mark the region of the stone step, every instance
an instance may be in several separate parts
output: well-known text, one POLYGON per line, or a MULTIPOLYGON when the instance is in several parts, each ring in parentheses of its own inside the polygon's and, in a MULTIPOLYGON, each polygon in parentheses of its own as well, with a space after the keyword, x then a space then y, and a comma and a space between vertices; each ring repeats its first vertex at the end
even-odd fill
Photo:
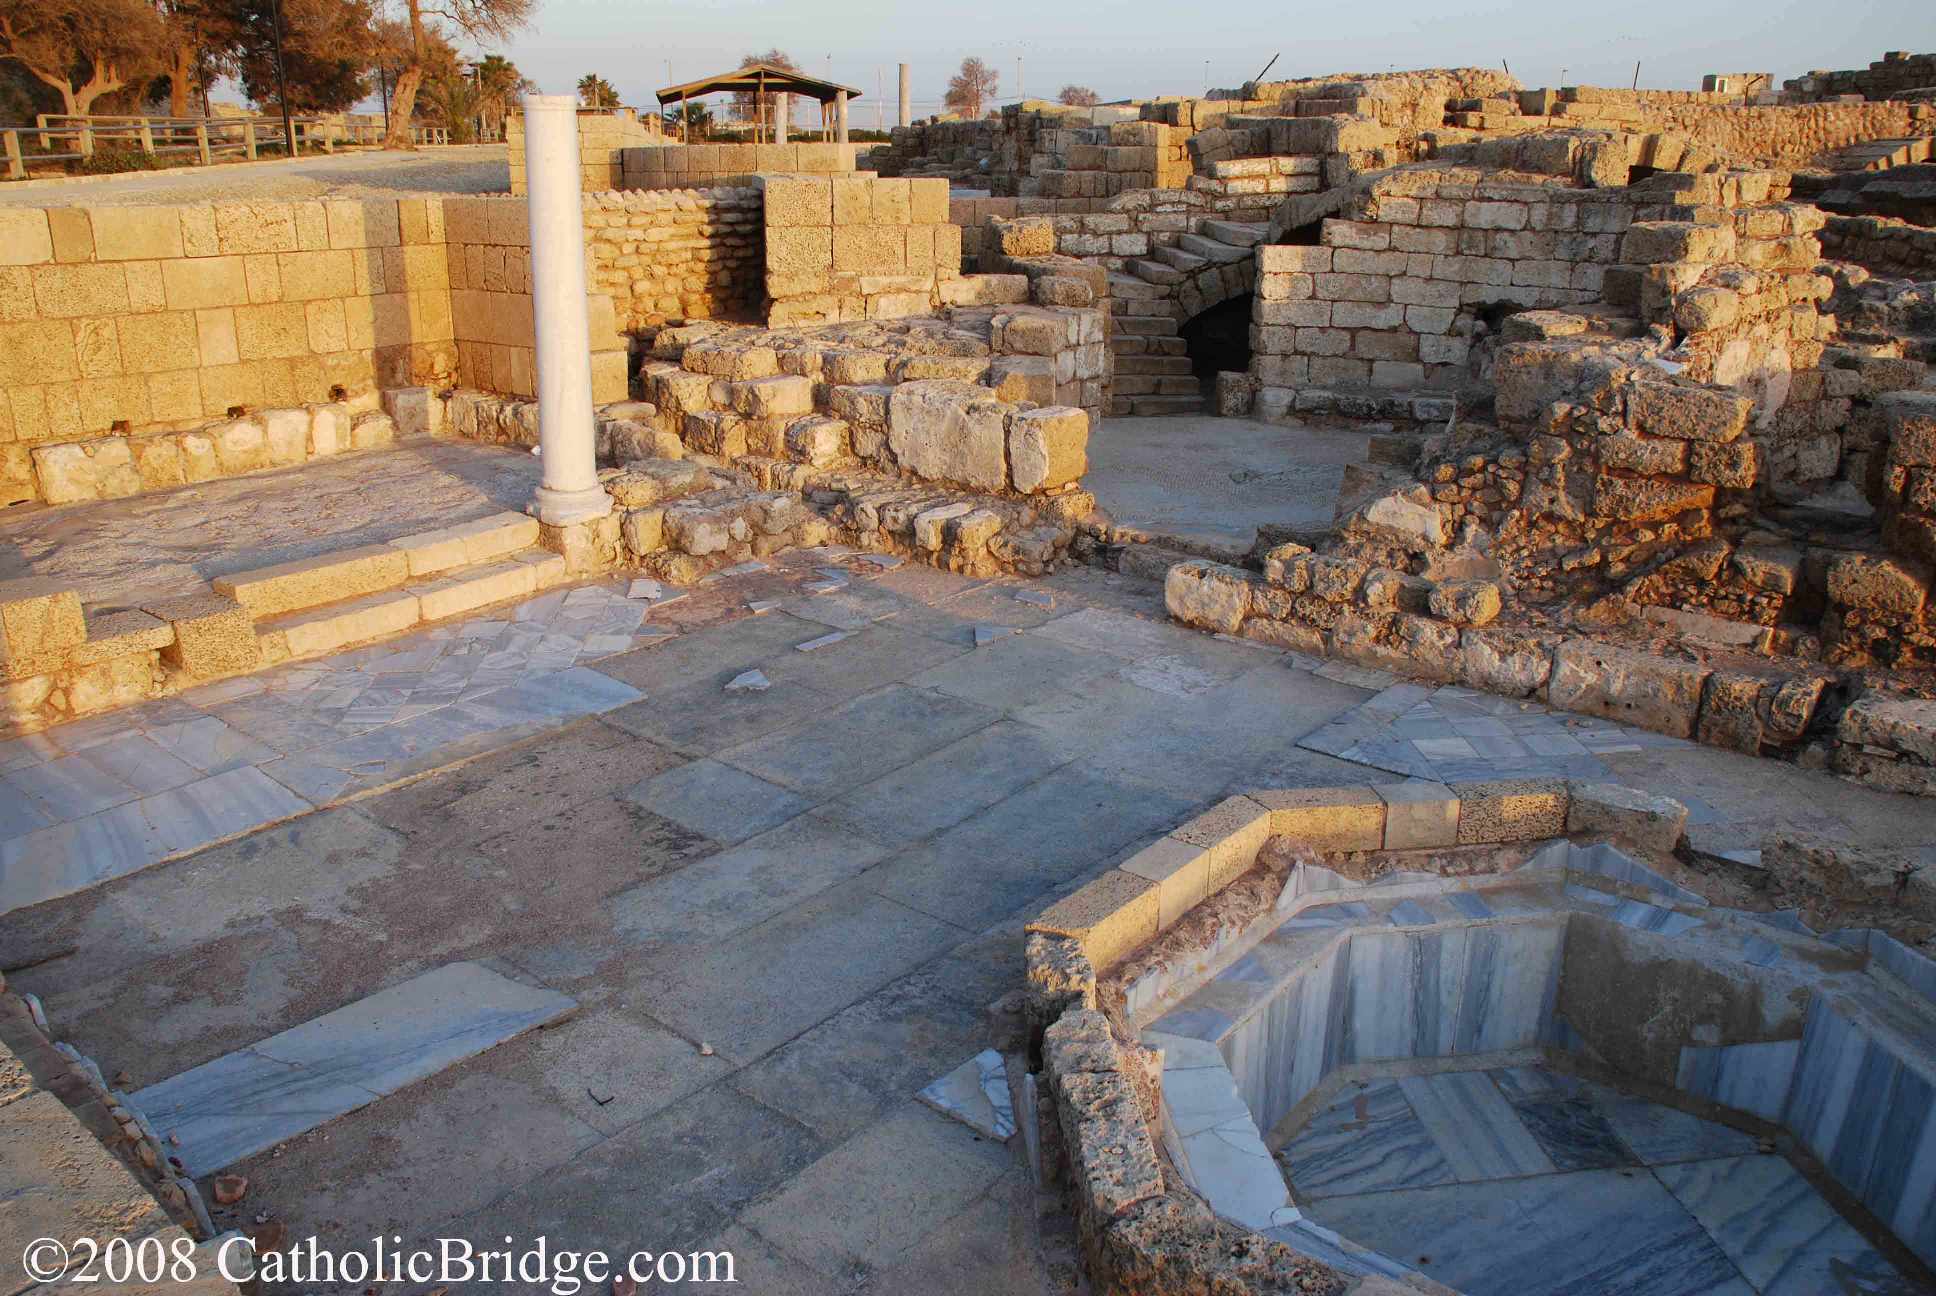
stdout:
POLYGON ((424 580, 408 582, 400 587, 320 605, 257 621, 256 633, 268 661, 316 656, 360 643, 400 634, 423 622, 443 619, 507 600, 526 597, 565 580, 567 573, 563 556, 536 548, 485 561, 443 570, 424 580))
POLYGON ((268 567, 231 573, 211 582, 216 593, 235 600, 259 620, 399 588, 412 578, 494 559, 534 546, 539 536, 536 519, 508 512, 386 542, 337 550, 268 567))
MULTIPOLYGON (((1164 285, 1129 274, 1111 272, 1107 279, 1107 292, 1112 298, 1129 301, 1164 299, 1170 296, 1164 285)), ((1130 265, 1140 264, 1131 261, 1130 265)))
POLYGON ((1120 356, 1116 359, 1115 371, 1119 376, 1127 374, 1177 376, 1189 376, 1192 372, 1191 360, 1186 356, 1140 354, 1120 356))
POLYGON ((1173 415, 1206 412, 1206 403, 1201 396, 1163 395, 1141 395, 1130 398, 1130 414, 1138 416, 1173 415))
POLYGON ((1178 333, 1178 323, 1172 316, 1125 316, 1114 319, 1114 327, 1118 333, 1149 337, 1176 337, 1178 333))
POLYGON ((576 1010, 575 1000, 555 991, 514 981, 476 962, 444 965, 134 1093, 129 1098, 191 1176, 201 1176, 225 1168, 576 1010))
POLYGON ((1192 274, 1212 264, 1205 258, 1196 256, 1177 247, 1157 247, 1152 254, 1165 263, 1180 271, 1192 274))
POLYGON ((1266 235, 1268 228, 1267 224, 1230 221, 1207 218, 1199 222, 1197 232, 1202 236, 1237 247, 1250 248, 1261 242, 1266 235))
POLYGON ((1255 254, 1250 247, 1236 247, 1196 234, 1182 234, 1178 240, 1178 246, 1185 251, 1203 258, 1207 261, 1219 264, 1229 264, 1251 260, 1255 254))
POLYGON ((1134 259, 1126 262, 1126 267, 1138 278, 1152 285, 1171 286, 1183 283, 1188 277, 1183 271, 1156 261, 1145 259, 1134 259))

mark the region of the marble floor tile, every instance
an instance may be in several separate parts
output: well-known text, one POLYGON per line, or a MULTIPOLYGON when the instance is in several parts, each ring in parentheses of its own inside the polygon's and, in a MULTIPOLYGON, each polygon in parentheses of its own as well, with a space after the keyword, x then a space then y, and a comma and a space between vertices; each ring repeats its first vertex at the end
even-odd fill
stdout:
POLYGON ((1478 1071, 1407 1077, 1398 1081, 1399 1087, 1459 1181, 1467 1182, 1552 1173, 1554 1164, 1487 1075, 1478 1071))
POLYGON ((1653 1172, 1763 1296, 1818 1296, 1825 1293, 1860 1293, 1866 1296, 1907 1296, 1916 1289, 1861 1237, 1789 1163, 1775 1155, 1755 1155, 1662 1166, 1653 1172))
POLYGON ((465 962, 440 967, 262 1041, 136 1092, 130 1099, 164 1139, 180 1141, 174 1153, 191 1175, 204 1175, 264 1150, 574 1010, 574 1001, 558 992, 514 982, 480 964, 465 962))
POLYGON ((736 843, 772 828, 812 808, 815 802, 742 770, 709 758, 695 761, 638 783, 625 793, 627 799, 682 826, 723 843, 736 843))
POLYGON ((138 798, 141 791, 77 754, 10 771, 2 777, 11 793, 28 797, 55 822, 78 819, 138 798))
POLYGON ((15 785, 0 774, 0 840, 10 839, 51 825, 56 821, 51 813, 42 809, 15 785))
POLYGON ((1684 1161, 1746 1155, 1758 1150, 1754 1137, 1741 1131, 1595 1084, 1589 1086, 1595 1105, 1618 1136, 1642 1163, 1652 1166, 1684 1161))
POLYGON ((1393 1079, 1347 1085, 1335 1102, 1317 1112, 1277 1156, 1300 1200, 1450 1183, 1455 1179, 1451 1167, 1393 1079))
POLYGON ((994 1049, 986 1049, 919 1091, 917 1097, 925 1104, 968 1125, 984 1136, 1004 1141, 1016 1131, 1016 1124, 1002 1055, 994 1049))
POLYGON ((1613 1169, 1496 1182, 1462 1183, 1394 1192, 1322 1199, 1303 1209, 1312 1219, 1470 1296, 1753 1296, 1753 1290, 1722 1251, 1671 1194, 1650 1176, 1613 1169))
POLYGON ((1569 1171, 1615 1167, 1636 1164, 1635 1159, 1585 1093, 1521 1100, 1510 1103, 1514 1111, 1559 1171, 1569 1171))
POLYGON ((203 775, 203 771, 166 750, 143 733, 125 733, 119 736, 83 749, 78 755, 81 760, 143 794, 158 792, 193 781, 203 775))

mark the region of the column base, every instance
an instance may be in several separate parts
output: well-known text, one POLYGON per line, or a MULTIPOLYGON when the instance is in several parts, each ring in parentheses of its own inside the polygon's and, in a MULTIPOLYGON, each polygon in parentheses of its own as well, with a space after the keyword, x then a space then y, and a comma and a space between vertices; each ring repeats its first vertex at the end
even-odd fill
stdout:
POLYGON ((542 523, 552 526, 566 526, 606 516, 612 511, 613 503, 609 494, 600 486, 576 491, 561 491, 540 485, 534 492, 534 496, 526 511, 542 523))

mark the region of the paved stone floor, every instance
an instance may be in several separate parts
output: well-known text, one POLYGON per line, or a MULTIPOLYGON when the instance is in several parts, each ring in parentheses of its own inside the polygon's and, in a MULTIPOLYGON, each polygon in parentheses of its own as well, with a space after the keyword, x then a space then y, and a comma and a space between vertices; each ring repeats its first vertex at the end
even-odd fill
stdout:
POLYGON ((525 506, 540 476, 539 460, 525 451, 452 441, 417 441, 385 450, 355 453, 274 472, 218 480, 127 499, 65 506, 22 505, 0 511, 0 581, 30 574, 57 578, 80 590, 84 603, 104 603, 199 592, 213 577, 424 531, 433 517, 443 526, 525 506))
POLYGON ((1242 551, 1253 544, 1258 526, 1268 523, 1313 528, 1329 527, 1346 463, 1363 462, 1370 437, 1362 432, 1196 415, 1110 418, 1089 445, 1089 468, 1083 482, 1115 522, 1151 533, 1242 551))
POLYGON ((389 153, 371 151, 295 159, 232 164, 167 172, 0 186, 0 204, 31 206, 192 203, 290 199, 404 197, 444 194, 509 193, 509 170, 505 145, 458 146, 389 153))
MULTIPOLYGON (((1083 569, 1028 584, 1054 606, 1018 600, 1019 587, 905 565, 818 595, 803 589, 841 555, 821 551, 713 582, 634 621, 620 582, 600 582, 467 622, 178 700, 196 716, 67 727, 7 751, 8 774, 73 759, 78 801, 47 777, 28 793, 45 812, 74 818, 98 772, 124 781, 163 762, 86 752, 137 735, 200 771, 227 762, 303 803, 264 829, 0 918, 10 983, 42 996, 56 1032, 140 1089, 460 959, 576 1000, 575 1014, 462 1062, 237 1166, 255 1186, 232 1222, 266 1211, 300 1237, 550 1236, 554 1245, 734 1249, 750 1293, 1038 1291, 1019 1232, 1023 1191, 1011 1154, 914 1100, 917 1091, 985 1046, 984 1006, 1019 984, 1022 922, 1054 897, 1233 789, 1362 782, 1373 768, 1300 746, 1302 739, 1396 685, 1392 677, 1188 632, 1163 621, 1158 586, 1083 569), (750 668, 771 681, 764 691, 724 690, 750 668), (1014 630, 976 648, 976 627, 1014 630), (491 707, 514 689, 520 709, 491 707)), ((1724 752, 1646 747, 1599 756, 1621 777, 1765 824, 1834 815, 1856 839, 1936 835, 1936 807, 1724 752)))

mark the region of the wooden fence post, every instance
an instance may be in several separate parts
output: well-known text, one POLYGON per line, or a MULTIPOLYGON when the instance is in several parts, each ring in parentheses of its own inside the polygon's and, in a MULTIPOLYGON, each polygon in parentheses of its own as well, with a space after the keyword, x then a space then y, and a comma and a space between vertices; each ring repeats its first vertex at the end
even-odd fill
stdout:
POLYGON ((8 177, 14 179, 25 179, 25 170, 19 142, 19 131, 7 129, 4 133, 4 147, 8 177))
POLYGON ((211 156, 209 134, 205 119, 195 125, 196 145, 201 165, 211 165, 211 156))
POLYGON ((145 118, 140 119, 139 130, 139 137, 143 153, 150 156, 154 155, 156 150, 154 138, 149 119, 145 118))
POLYGON ((256 134, 254 121, 246 118, 243 123, 245 157, 250 160, 256 159, 257 153, 256 134))

